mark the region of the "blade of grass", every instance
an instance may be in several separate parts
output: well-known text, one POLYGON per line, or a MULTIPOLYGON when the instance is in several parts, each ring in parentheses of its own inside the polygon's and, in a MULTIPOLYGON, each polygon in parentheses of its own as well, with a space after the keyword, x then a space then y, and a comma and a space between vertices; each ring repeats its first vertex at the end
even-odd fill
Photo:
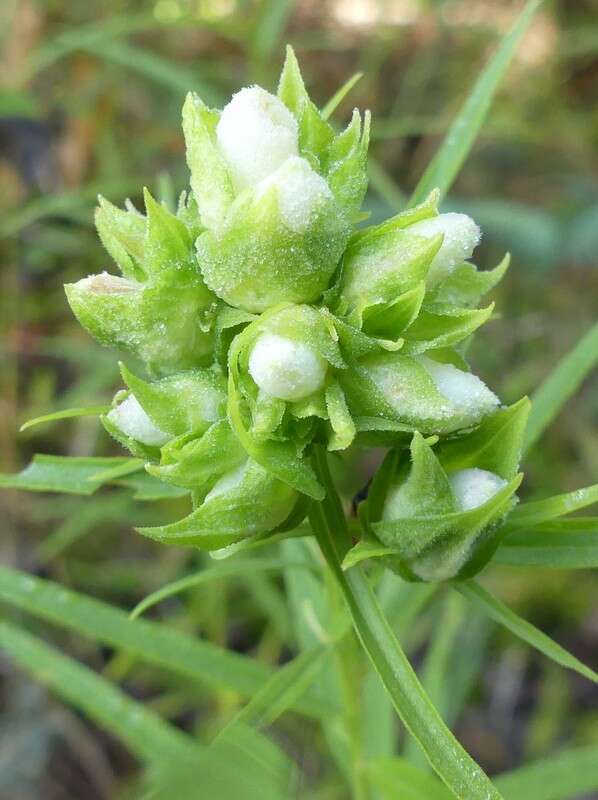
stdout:
POLYGON ((566 355, 562 357, 555 368, 532 395, 532 407, 525 435, 524 449, 525 453, 535 444, 545 430, 557 416, 570 398, 575 394, 586 377, 598 363, 598 323, 595 323, 566 355))
POLYGON ((330 646, 322 645, 305 651, 277 670, 273 675, 239 712, 218 734, 215 741, 226 737, 231 728, 241 723, 252 727, 261 728, 270 726, 286 711, 292 707, 319 675, 326 660, 330 653, 330 646))
MULTIPOLYGON (((450 684, 445 678, 450 672, 450 664, 451 656, 464 615, 464 604, 462 598, 454 594, 446 598, 445 606, 428 647, 421 675, 422 684, 432 702, 438 710, 444 720, 450 700, 450 684)), ((408 760, 421 768, 427 768, 427 762, 416 740, 411 736, 407 741, 404 754, 408 760)))
POLYGON ((486 118, 494 96, 520 42, 542 0, 528 0, 509 31, 500 44, 496 52, 484 68, 460 111, 450 127, 439 149, 435 154, 417 185, 409 201, 409 207, 419 204, 436 187, 440 188, 442 198, 447 193, 465 160, 486 118))
POLYGON ((598 746, 593 745, 567 750, 497 777, 496 782, 507 800, 568 800, 579 795, 592 792, 598 789, 598 746))
POLYGON ((379 789, 384 800, 428 800, 452 800, 453 796, 440 781, 405 759, 398 757, 389 757, 385 758, 376 758, 367 762, 366 770, 372 784, 379 789))
POLYGON ((573 670, 594 682, 598 682, 598 674, 584 664, 545 634, 526 620, 516 614, 499 600, 488 592, 476 582, 472 580, 455 584, 455 588, 492 619, 505 627, 528 644, 562 666, 573 670))
POLYGON ((393 180, 377 160, 370 155, 368 162, 368 171, 372 187, 382 200, 386 202, 392 211, 397 211, 405 206, 406 197, 393 180))
POLYGON ((357 72, 342 85, 328 101, 321 111, 321 116, 327 120, 334 112, 358 82, 363 76, 363 72, 357 72))
POLYGON ((524 503, 517 506, 509 516, 506 524, 503 529, 507 533, 524 528, 541 524, 590 506, 598 502, 598 483, 591 486, 541 500, 524 503))
POLYGON ((265 0, 261 4, 260 10, 255 19, 255 24, 251 39, 250 47, 254 57, 262 63, 266 63, 275 50, 279 47, 282 35, 296 4, 296 0, 265 0))
POLYGON ((137 190, 140 182, 128 177, 117 181, 105 182, 89 185, 82 189, 70 190, 58 194, 46 195, 36 198, 11 213, 6 214, 0 224, 0 238, 15 236, 24 228, 40 220, 50 216, 68 216, 73 213, 78 213, 83 205, 95 205, 98 194, 115 197, 125 196, 128 192, 137 190))
POLYGON ((0 646, 21 666, 42 683, 73 705, 125 743, 132 753, 145 760, 154 760, 160 758, 174 758, 190 754, 194 746, 191 739, 133 700, 112 684, 83 665, 67 657, 29 633, 2 620, 0 624, 0 646))
POLYGON ((139 73, 150 80, 178 92, 183 96, 187 92, 193 90, 199 93, 204 101, 211 105, 220 105, 223 97, 214 87, 202 81, 196 73, 170 61, 148 50, 124 41, 113 40, 109 41, 104 40, 100 42, 90 42, 81 44, 81 49, 91 53, 100 58, 139 73))
POLYGON ((65 409, 40 416, 29 420, 20 426, 19 432, 22 432, 37 425, 64 419, 76 418, 87 416, 96 416, 107 413, 111 407, 107 405, 102 406, 84 407, 65 409))
MULTIPOLYGON (((204 641, 194 639, 166 626, 144 620, 130 620, 125 612, 107 604, 55 584, 6 567, 0 567, 0 600, 36 616, 95 640, 100 641, 128 652, 149 663, 171 671, 184 678, 200 682, 212 688, 233 690, 246 697, 253 696, 273 674, 273 670, 264 664, 204 641)), ((296 710, 318 718, 334 712, 325 698, 306 694, 298 704, 296 710)))
POLYGON ((328 469, 326 451, 319 445, 314 450, 314 467, 326 490, 325 501, 312 504, 309 518, 325 559, 343 594, 351 614, 355 630, 367 654, 385 686, 399 715, 410 732, 418 741, 434 769, 455 795, 462 800, 497 800, 502 797, 482 770, 463 748, 443 722, 424 690, 386 620, 368 581, 360 567, 356 566, 344 572, 341 565, 343 557, 351 544, 343 511, 328 469))
POLYGON ((257 571, 279 571, 287 567, 312 569, 314 567, 306 561, 299 561, 292 563, 282 559, 270 558, 256 558, 249 560, 237 559, 204 569, 200 572, 185 576, 162 587, 146 597, 131 611, 130 618, 135 619, 161 601, 193 588, 224 578, 246 573, 249 569, 253 574, 257 571))
POLYGON ((594 532, 574 532, 568 533, 536 531, 518 532, 506 538, 494 557, 493 562, 507 566, 558 569, 589 569, 598 568, 598 523, 594 532))

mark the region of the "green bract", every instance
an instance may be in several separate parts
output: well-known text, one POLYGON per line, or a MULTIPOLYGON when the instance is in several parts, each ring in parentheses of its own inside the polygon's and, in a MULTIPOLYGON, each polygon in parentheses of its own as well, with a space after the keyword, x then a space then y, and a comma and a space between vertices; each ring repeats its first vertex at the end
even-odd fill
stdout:
POLYGON ((524 404, 503 410, 496 395, 468 369, 463 344, 492 314, 493 304, 478 309, 479 302, 506 272, 508 258, 490 272, 481 272, 469 261, 481 235, 477 224, 464 214, 438 213, 439 191, 381 224, 358 228, 367 181, 368 116, 354 112, 347 128, 339 134, 309 99, 293 52, 289 48, 276 95, 256 85, 240 90, 220 112, 190 93, 182 110, 192 194, 184 193, 174 214, 145 194, 146 217, 129 205, 123 212, 102 199, 95 218, 102 241, 122 272, 122 278, 104 273, 67 286, 69 301, 80 322, 103 343, 124 347, 142 358, 153 381, 147 381, 121 368, 127 390, 118 393, 102 424, 136 458, 141 458, 149 475, 190 493, 193 509, 183 521, 141 532, 159 541, 224 551, 290 531, 326 492, 312 465, 313 445, 323 443, 329 450, 344 451, 354 443, 395 447, 374 481, 363 538, 348 558, 379 556, 410 579, 437 580, 453 577, 484 561, 496 526, 514 504, 524 404))
MULTIPOLYGON (((122 272, 122 277, 106 273, 90 276, 65 287, 69 303, 78 320, 102 344, 119 347, 141 357, 151 374, 166 374, 211 363, 212 346, 210 327, 216 299, 206 287, 197 270, 191 231, 181 219, 156 202, 146 190, 145 199, 147 216, 143 216, 131 206, 124 212, 102 199, 96 214, 96 224, 102 241, 122 272)), ((186 209, 184 199, 180 210, 186 209)))
POLYGON ((196 241, 198 263, 207 285, 228 304, 258 313, 283 300, 298 303, 317 300, 336 271, 351 231, 351 223, 358 211, 366 188, 366 159, 369 131, 369 117, 363 124, 357 111, 345 132, 336 135, 329 123, 325 121, 307 95, 293 52, 289 51, 276 97, 257 86, 241 90, 221 112, 207 108, 197 96, 189 94, 183 110, 183 121, 192 188, 205 230, 196 241))
POLYGON ((498 545, 498 526, 516 502, 515 493, 523 478, 518 469, 525 427, 529 411, 529 402, 526 398, 489 416, 475 430, 459 438, 438 442, 437 437, 426 441, 420 433, 414 434, 409 451, 392 451, 377 476, 363 515, 368 535, 349 557, 352 562, 371 556, 384 558, 387 564, 409 580, 439 581, 457 577, 470 577, 485 565, 498 545))

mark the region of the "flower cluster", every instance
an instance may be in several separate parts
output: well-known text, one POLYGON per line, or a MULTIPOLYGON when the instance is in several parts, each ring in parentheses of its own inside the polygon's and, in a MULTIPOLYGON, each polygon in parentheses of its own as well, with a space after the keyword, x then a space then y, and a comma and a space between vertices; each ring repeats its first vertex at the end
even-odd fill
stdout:
POLYGON ((362 512, 364 552, 379 557, 410 580, 442 580, 477 571, 492 552, 494 530, 515 503, 522 435, 528 410, 526 400, 509 408, 467 367, 463 343, 491 316, 493 306, 477 307, 506 271, 508 258, 492 271, 480 271, 469 261, 481 235, 476 223, 463 214, 437 212, 438 194, 378 225, 365 226, 361 206, 367 186, 368 114, 354 113, 348 126, 339 134, 309 99, 293 52, 289 49, 276 96, 256 86, 240 90, 222 111, 212 110, 190 93, 182 110, 191 192, 183 193, 174 212, 145 194, 145 215, 129 204, 122 211, 101 198, 96 218, 99 236, 123 275, 96 274, 66 287, 68 300, 80 323, 101 342, 129 352, 145 363, 149 381, 121 368, 126 389, 118 393, 103 420, 106 429, 159 479, 191 491, 192 514, 173 524, 141 531, 159 541, 225 552, 293 530, 324 493, 310 463, 311 444, 325 442, 330 451, 343 451, 352 446, 385 446, 390 453, 374 480, 362 512))

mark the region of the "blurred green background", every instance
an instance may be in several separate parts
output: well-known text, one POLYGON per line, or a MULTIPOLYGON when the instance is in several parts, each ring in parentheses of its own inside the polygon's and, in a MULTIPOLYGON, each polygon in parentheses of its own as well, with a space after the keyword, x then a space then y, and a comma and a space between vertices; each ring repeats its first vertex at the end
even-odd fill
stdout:
MULTIPOLYGON (((194 88, 209 104, 222 105, 236 88, 256 82, 274 89, 287 41, 294 45, 312 96, 321 105, 356 71, 364 74, 334 115, 341 124, 355 105, 373 112, 371 187, 365 205, 377 220, 402 207, 484 63, 522 4, 498 0, 115 0, 1 0, 0 11, 0 323, 2 327, 0 471, 20 469, 34 452, 80 455, 118 452, 96 421, 80 418, 15 434, 22 421, 52 409, 109 401, 118 383, 115 355, 93 344, 70 315, 61 284, 111 267, 91 224, 96 195, 139 203, 144 183, 168 200, 187 185, 179 111, 186 91, 194 88)), ((509 71, 480 138, 444 207, 474 215, 485 233, 476 263, 491 268, 509 249, 513 264, 496 296, 498 315, 477 337, 470 354, 474 367, 507 403, 532 390, 595 319, 598 293, 598 5, 595 0, 547 0, 536 16, 509 71)), ((114 489, 86 499, 2 493, 2 560, 128 607, 199 560, 192 554, 151 544, 132 533, 131 526, 171 519, 177 510, 172 503, 136 504, 129 495, 114 489)), ((598 742, 598 693, 578 676, 561 671, 504 634, 471 621, 471 686, 457 722, 458 736, 488 771, 503 770, 562 745, 598 742)), ((7 666, 3 667, 4 712, 0 752, 0 798, 113 798, 125 790, 136 765, 115 742, 7 666)), ((250 575, 181 597, 155 611, 158 618, 273 662, 285 655, 288 613, 279 581, 250 575)), ((589 573, 504 570, 496 572, 503 597, 588 664, 598 661, 598 612, 595 580, 589 573)), ((597 391, 591 379, 569 404, 528 460, 525 493, 530 498, 587 485, 598 475, 597 391)), ((192 697, 179 686, 158 693, 152 672, 137 670, 131 679, 127 659, 63 635, 64 646, 176 721, 196 725, 208 736, 211 716, 228 698, 192 697)), ((424 639, 441 610, 439 600, 403 638, 416 664, 422 660, 424 639)), ((326 790, 327 757, 304 729, 292 735, 326 790)), ((330 798, 343 797, 330 777, 330 798)), ((368 458, 358 464, 365 483, 368 458)))

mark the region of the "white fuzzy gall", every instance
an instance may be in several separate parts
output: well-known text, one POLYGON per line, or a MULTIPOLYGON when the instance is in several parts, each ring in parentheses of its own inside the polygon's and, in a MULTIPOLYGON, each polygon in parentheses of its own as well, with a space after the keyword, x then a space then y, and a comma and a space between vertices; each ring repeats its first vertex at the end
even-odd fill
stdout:
POLYGON ((408 228, 408 232, 427 238, 432 238, 441 233, 444 237, 442 244, 430 266, 427 280, 429 286, 434 286, 451 273, 455 267, 472 256, 474 249, 479 243, 481 236, 480 228, 469 216, 459 213, 445 213, 415 223, 408 228))
POLYGON ((276 190, 280 214, 283 224, 296 233, 302 233, 309 227, 319 209, 332 198, 332 193, 325 179, 313 170, 306 159, 296 156, 292 156, 275 172, 260 183, 257 189, 258 198, 274 186, 276 190))
POLYGON ((464 419, 464 424, 477 424, 480 419, 498 407, 500 401, 496 395, 487 387, 483 381, 474 374, 461 370, 450 364, 440 363, 426 357, 420 357, 418 360, 431 377, 439 392, 449 401, 455 412, 460 413, 464 419))
POLYGON ((475 468, 457 470, 449 476, 449 480, 457 506, 462 511, 467 511, 479 507, 488 501, 508 483, 495 473, 486 470, 475 468))
POLYGON ((154 425, 133 394, 129 394, 126 399, 108 413, 107 418, 124 434, 143 444, 153 446, 162 446, 172 437, 154 425))
POLYGON ((257 340, 249 356, 249 373, 259 388, 271 396, 288 401, 295 401, 305 398, 322 387, 326 375, 327 363, 308 345, 278 335, 266 333, 257 340))
POLYGON ((298 128, 297 121, 281 100, 258 86, 243 89, 234 95, 228 104, 223 110, 216 129, 217 140, 220 150, 228 165, 238 190, 256 185, 276 170, 290 157, 298 153, 298 128))

